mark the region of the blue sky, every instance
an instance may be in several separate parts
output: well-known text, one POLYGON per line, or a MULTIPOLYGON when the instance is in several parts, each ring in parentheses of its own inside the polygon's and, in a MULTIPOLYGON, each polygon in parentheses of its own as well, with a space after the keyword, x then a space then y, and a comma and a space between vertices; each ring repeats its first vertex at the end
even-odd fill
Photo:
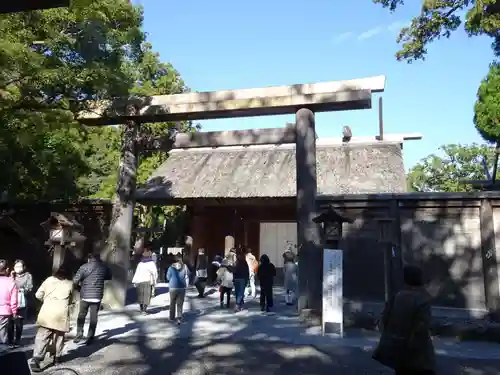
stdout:
MULTIPOLYGON (((386 75, 386 89, 383 95, 385 128, 387 133, 402 133, 421 132, 424 140, 407 142, 404 148, 405 166, 409 168, 428 154, 435 153, 441 144, 481 142, 472 123, 474 101, 478 85, 487 72, 492 55, 488 38, 468 38, 461 29, 451 39, 439 41, 430 46, 427 61, 410 64, 396 61, 394 55, 398 48, 396 41, 398 29, 418 13, 420 1, 413 1, 393 14, 367 0, 336 1, 332 0, 256 0, 243 2, 224 0, 134 0, 144 6, 146 31, 154 49, 159 52, 163 61, 170 61, 181 74, 188 86, 195 91, 206 91, 349 79, 377 75, 386 75)), ((316 124, 319 137, 339 137, 344 125, 349 125, 355 135, 376 135, 378 131, 378 112, 375 106, 370 110, 317 114, 316 124)), ((282 126, 294 120, 293 116, 265 117, 206 121, 201 123, 204 130, 224 130, 282 126)))

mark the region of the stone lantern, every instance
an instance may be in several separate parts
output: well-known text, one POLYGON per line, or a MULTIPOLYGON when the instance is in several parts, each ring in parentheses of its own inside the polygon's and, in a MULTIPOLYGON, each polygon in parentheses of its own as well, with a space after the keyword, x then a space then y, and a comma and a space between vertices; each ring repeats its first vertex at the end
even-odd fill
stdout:
POLYGON ((71 251, 77 259, 82 257, 81 255, 86 238, 82 233, 83 231, 83 226, 73 219, 59 213, 53 212, 48 220, 42 223, 41 226, 49 232, 49 238, 45 243, 53 252, 53 260, 52 268, 54 273, 63 264, 67 255, 66 252, 71 251))
POLYGON ((324 248, 339 249, 339 244, 342 238, 342 228, 344 222, 353 223, 354 221, 353 219, 346 216, 342 213, 336 210, 331 204, 322 208, 320 215, 319 215, 313 219, 313 222, 322 224, 322 240, 324 248))

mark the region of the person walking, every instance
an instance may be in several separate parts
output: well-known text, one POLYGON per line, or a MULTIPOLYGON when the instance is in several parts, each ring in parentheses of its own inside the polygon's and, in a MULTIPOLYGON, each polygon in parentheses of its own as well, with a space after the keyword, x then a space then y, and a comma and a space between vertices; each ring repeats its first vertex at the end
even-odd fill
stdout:
POLYGON ((208 258, 203 248, 200 248, 198 254, 196 261, 196 277, 195 286, 198 292, 198 297, 203 299, 208 275, 208 258))
POLYGON ((77 333, 74 342, 79 344, 83 339, 85 319, 90 310, 90 321, 86 340, 86 344, 90 344, 94 341, 98 319, 98 313, 100 309, 102 300, 104 293, 104 284, 106 280, 111 280, 112 275, 110 269, 102 262, 98 253, 92 253, 88 255, 88 262, 80 267, 76 273, 73 279, 76 288, 80 290, 80 302, 77 320, 77 333))
POLYGON ((31 361, 30 366, 33 372, 40 372, 41 368, 40 364, 45 359, 49 346, 53 345, 55 350, 53 361, 54 365, 60 362, 64 345, 65 334, 70 331, 70 314, 73 298, 74 285, 71 279, 69 271, 63 266, 51 276, 44 281, 35 294, 35 297, 42 302, 42 306, 38 315, 36 323, 38 327, 34 342, 33 357, 31 361))
POLYGON ((18 290, 14 281, 9 275, 9 271, 6 260, 1 259, 0 262, 0 344, 5 345, 9 344, 8 337, 9 339, 9 325, 12 317, 17 317, 18 313, 18 290))
POLYGON ((208 274, 208 284, 213 286, 216 285, 217 281, 217 273, 219 269, 221 266, 223 260, 222 256, 218 255, 216 255, 211 263, 210 268, 208 274))
POLYGON ((169 295, 170 299, 169 314, 169 319, 172 321, 176 321, 178 325, 182 322, 183 306, 187 288, 189 284, 189 279, 190 279, 188 267, 183 261, 182 254, 177 254, 175 258, 175 262, 171 265, 167 271, 166 278, 169 284, 169 295))
POLYGON ((9 345, 15 348, 20 346, 25 318, 27 317, 28 304, 29 298, 33 288, 33 281, 32 276, 26 269, 24 261, 20 260, 16 260, 12 274, 11 274, 18 290, 18 312, 16 316, 12 316, 9 328, 9 345))
POLYGON ((284 260, 284 278, 285 300, 286 305, 293 305, 295 300, 296 292, 298 285, 298 267, 295 261, 295 255, 291 252, 285 252, 283 256, 284 260))
POLYGON ((238 312, 242 310, 244 303, 244 297, 246 284, 248 283, 249 277, 249 269, 248 264, 246 260, 246 254, 241 250, 237 252, 236 258, 236 262, 234 267, 233 276, 233 280, 235 291, 235 295, 236 303, 235 312, 238 312))
POLYGON ((257 271, 257 276, 259 280, 260 284, 260 301, 261 311, 270 312, 273 306, 273 292, 274 278, 276 275, 276 269, 273 263, 271 263, 269 257, 265 254, 263 254, 260 259, 260 264, 257 271))
POLYGON ((131 283, 135 286, 137 295, 137 302, 138 302, 141 314, 146 315, 147 313, 147 309, 150 304, 158 278, 158 271, 155 263, 151 256, 151 251, 146 248, 143 252, 140 260, 137 266, 131 283))
POLYGON ((258 269, 259 263, 256 258, 252 253, 251 249, 247 247, 246 254, 246 260, 248 264, 249 270, 249 282, 246 295, 250 297, 254 298, 256 297, 256 293, 255 276, 258 269))
POLYGON ((234 277, 233 276, 232 267, 228 259, 224 259, 221 264, 217 272, 217 279, 220 284, 219 290, 220 296, 220 307, 223 308, 224 306, 224 297, 226 297, 226 305, 225 303, 226 308, 230 308, 230 302, 232 290, 234 285, 233 281, 234 277))
POLYGON ((405 287, 400 291, 386 304, 381 321, 381 329, 382 333, 378 344, 373 354, 373 358, 382 364, 395 370, 396 375, 432 375, 436 373, 436 362, 434 348, 430 334, 431 314, 431 298, 424 288, 423 273, 419 267, 408 265, 403 268, 403 276, 405 287))

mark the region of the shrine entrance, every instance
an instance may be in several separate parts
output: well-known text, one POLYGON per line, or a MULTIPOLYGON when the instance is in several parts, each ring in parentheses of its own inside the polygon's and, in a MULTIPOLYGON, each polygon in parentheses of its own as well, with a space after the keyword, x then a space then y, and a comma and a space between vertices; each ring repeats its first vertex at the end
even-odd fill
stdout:
POLYGON ((127 98, 110 102, 94 102, 89 104, 90 110, 79 114, 78 119, 81 123, 90 126, 101 126, 123 124, 122 149, 119 178, 108 245, 101 257, 111 266, 113 277, 108 294, 111 306, 123 306, 128 285, 127 281, 135 199, 138 156, 141 150, 154 149, 167 152, 175 148, 199 148, 204 147, 261 145, 295 143, 296 177, 297 243, 300 260, 299 265, 299 286, 298 307, 300 312, 321 314, 322 273, 314 271, 318 264, 322 264, 322 238, 319 225, 313 221, 317 214, 316 201, 317 189, 315 112, 338 111, 360 109, 370 109, 372 105, 372 93, 384 92, 385 76, 377 76, 360 79, 248 89, 207 92, 196 92, 183 94, 127 98), (234 131, 183 133, 174 132, 162 138, 151 138, 141 130, 141 123, 167 122, 291 114, 296 116, 295 124, 281 128, 234 131), (309 277, 300 277, 303 273, 309 277))

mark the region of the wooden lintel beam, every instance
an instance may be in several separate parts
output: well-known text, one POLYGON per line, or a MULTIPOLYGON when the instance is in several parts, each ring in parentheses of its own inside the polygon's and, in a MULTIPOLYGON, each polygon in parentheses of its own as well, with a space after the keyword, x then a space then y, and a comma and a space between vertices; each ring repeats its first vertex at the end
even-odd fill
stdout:
POLYGON ((172 149, 212 147, 237 146, 263 145, 270 144, 286 144, 295 143, 296 139, 296 131, 294 125, 289 125, 283 128, 269 128, 242 130, 183 133, 176 134, 174 138, 167 136, 158 138, 145 142, 142 147, 143 150, 163 150, 168 152, 172 149))
POLYGON ((384 92, 385 84, 385 76, 380 76, 344 81, 336 81, 308 84, 237 90, 228 90, 209 92, 196 92, 183 94, 122 99, 111 102, 107 101, 93 102, 89 103, 88 110, 80 113, 76 119, 85 125, 104 125, 119 124, 132 117, 125 115, 125 109, 131 105, 139 109, 139 113, 131 118, 143 122, 198 120, 289 114, 295 113, 298 109, 306 107, 315 112, 361 109, 371 109, 371 92, 384 92))
POLYGON ((243 130, 184 133, 177 134, 172 148, 178 149, 187 148, 216 147, 227 146, 240 146, 295 143, 296 137, 295 126, 288 126, 283 128, 270 128, 243 130))

